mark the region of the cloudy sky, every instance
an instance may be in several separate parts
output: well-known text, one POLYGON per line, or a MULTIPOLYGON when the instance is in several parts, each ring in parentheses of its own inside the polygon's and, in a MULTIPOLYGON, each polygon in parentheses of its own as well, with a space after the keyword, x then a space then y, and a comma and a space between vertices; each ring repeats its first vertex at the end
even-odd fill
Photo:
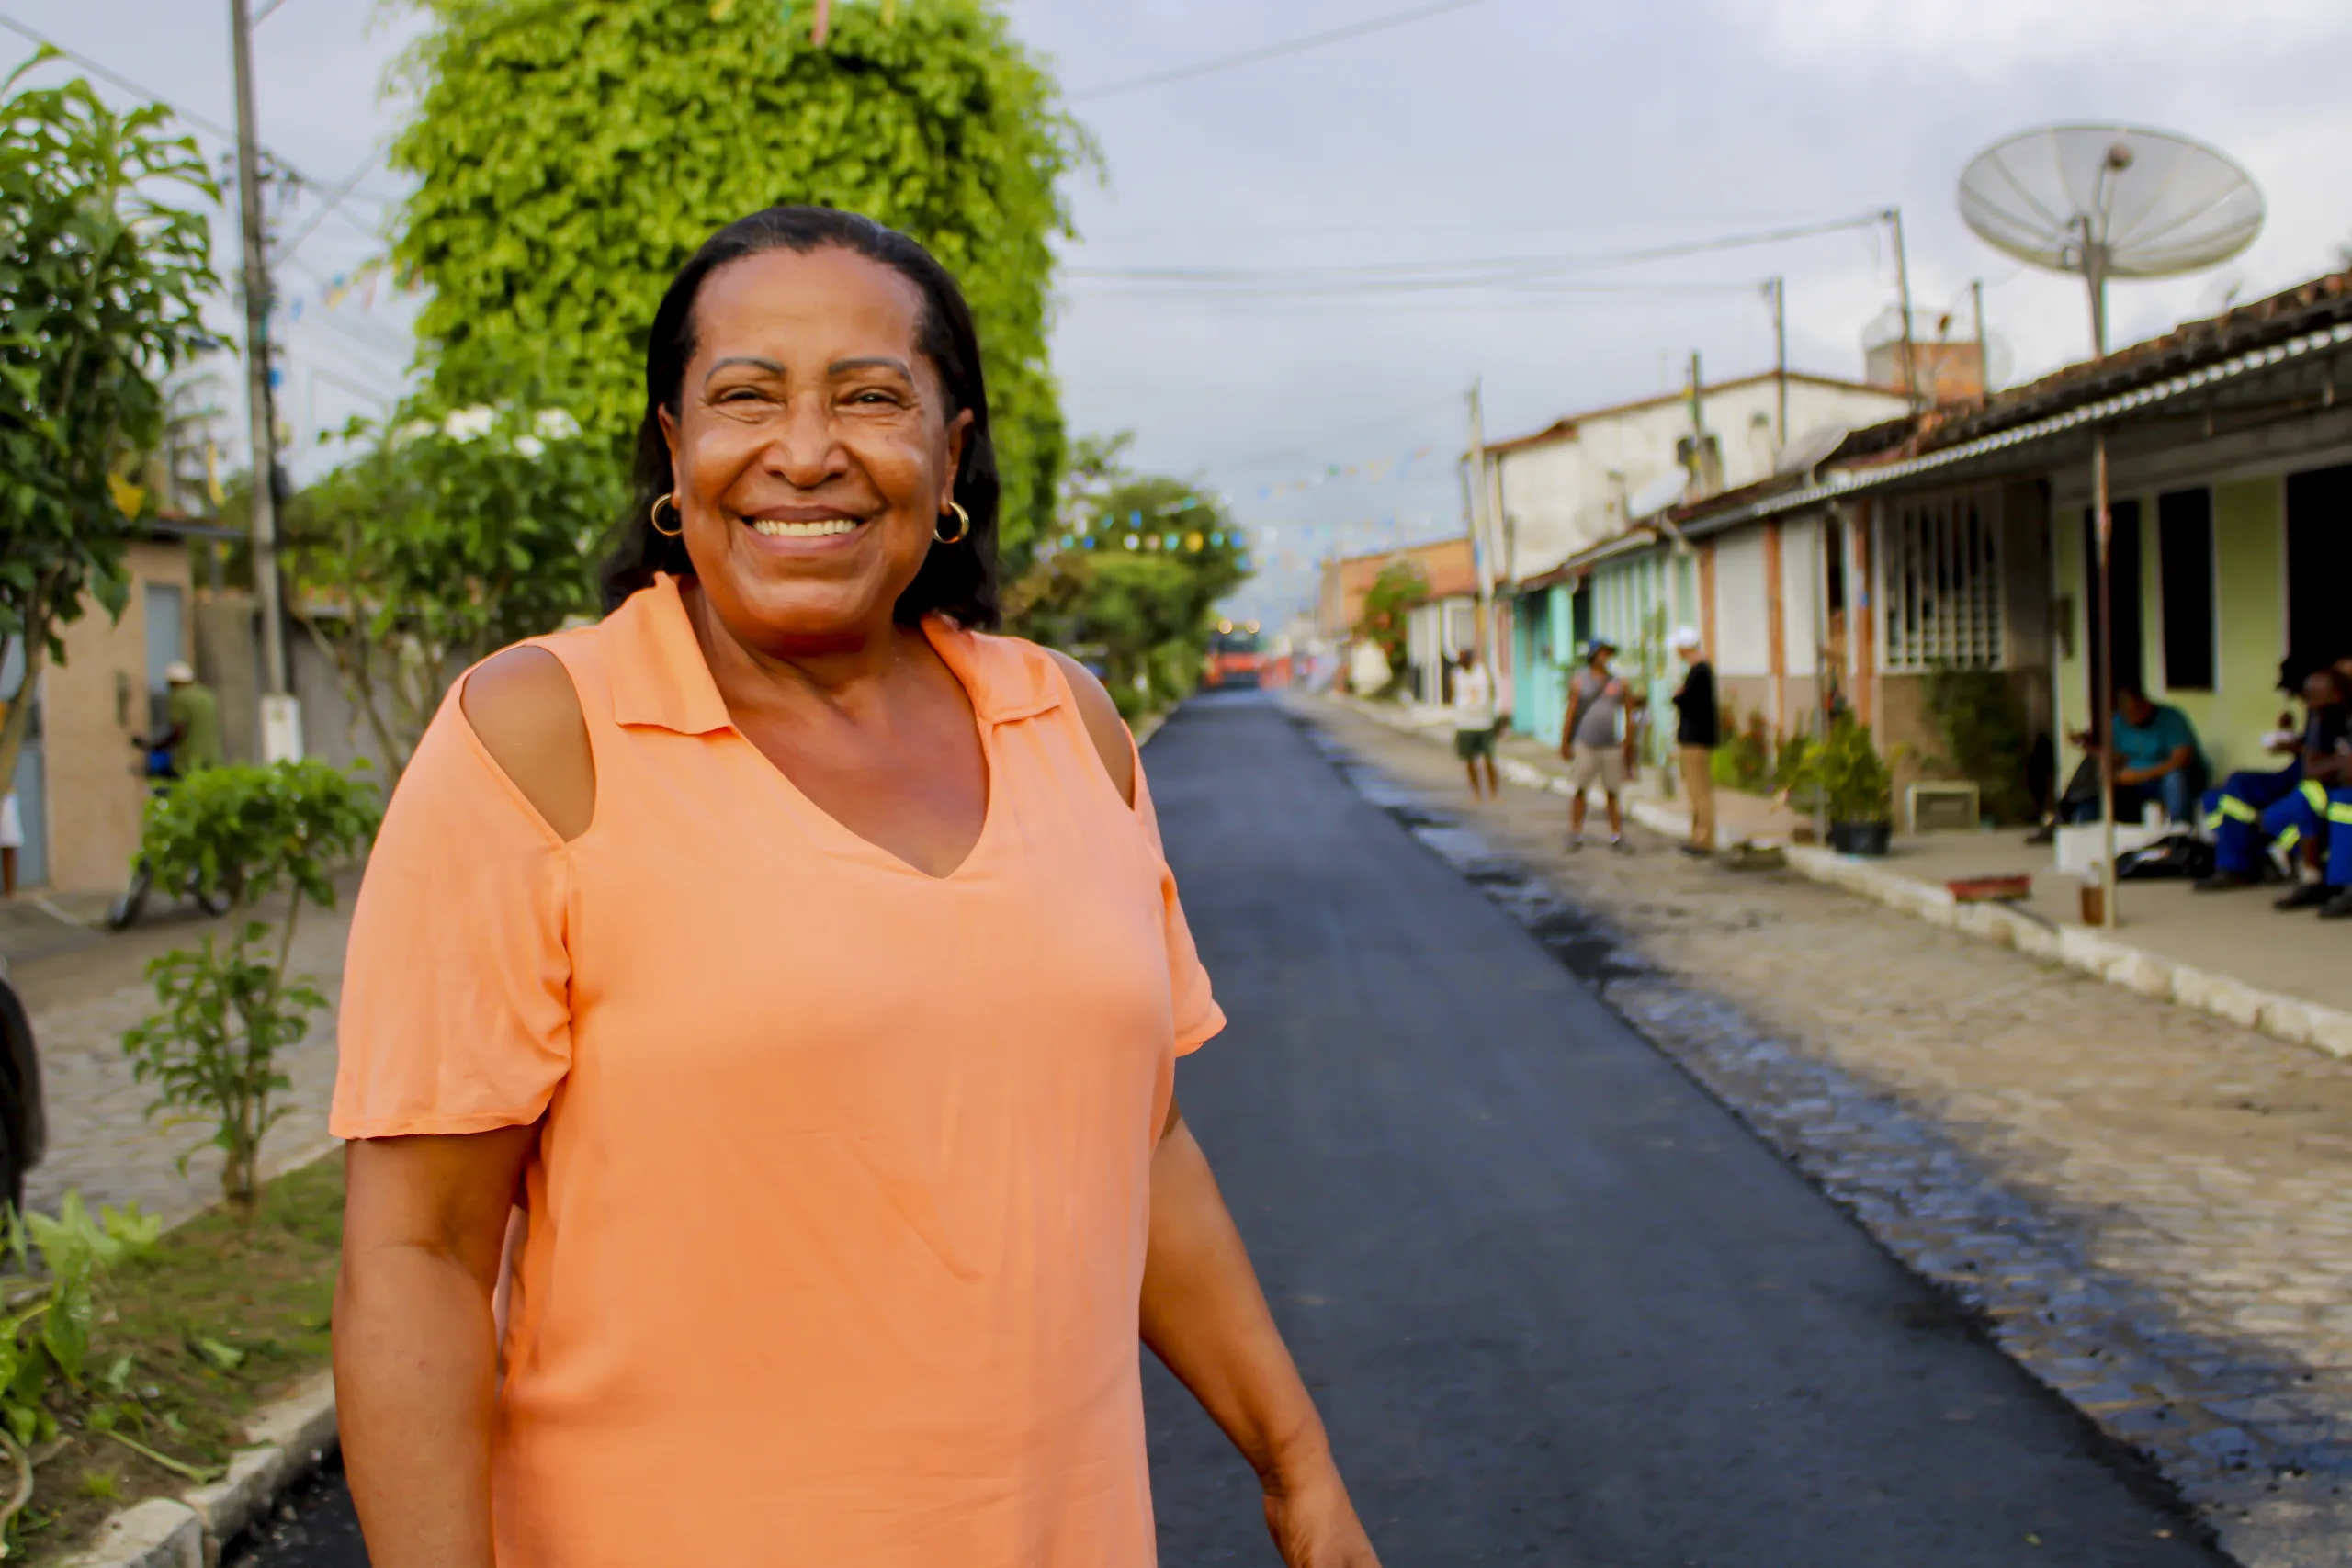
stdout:
MULTIPOLYGON (((2329 269, 2352 234, 2352 103, 2340 73, 2352 51, 2352 6, 2330 0, 1477 0, 1395 28, 1169 85, 1099 95, 1105 85, 1419 7, 1396 0, 1008 0, 1018 32, 1051 62, 1105 155, 1102 179, 1080 183, 1054 348, 1075 430, 1134 430, 1139 461, 1219 486, 1260 536, 1261 559, 1299 568, 1329 546, 1454 529, 1466 389, 1483 378, 1489 431, 1501 435, 1677 384, 1695 350, 1712 379, 1770 368, 1773 339, 1759 280, 1786 278, 1792 363, 1804 370, 1858 375, 1862 333, 1896 300, 1894 260, 1882 231, 1865 229, 1657 264, 1577 269, 1551 292, 1443 289, 1368 294, 1326 269, 1498 258, 1588 257, 1901 208, 1921 330, 1949 311, 1964 334, 1968 283, 1984 280, 1996 362, 2022 379, 2083 355, 2088 334, 2080 285, 2030 272, 1975 242, 1957 219, 1953 184, 1970 156, 2010 130, 2052 120, 2128 122, 2173 129, 2224 149, 2256 175, 2269 199, 2268 225, 2246 254, 2209 275, 2115 288, 2110 339, 2120 344, 2329 269), (1209 287, 1123 273, 1252 269, 1249 283, 1209 287), (1360 475, 1285 491, 1336 466, 1360 475)), ((361 168, 401 115, 379 85, 411 22, 368 0, 285 0, 257 36, 264 141, 303 172, 335 185, 361 168)), ((378 171, 303 243, 289 286, 306 300, 292 331, 286 413, 299 427, 329 428, 397 390, 405 362, 403 304, 382 295, 324 305, 327 286, 380 248, 370 235, 399 187, 378 171)), ((225 0, 0 0, 0 10, 216 120, 232 118, 225 0)))

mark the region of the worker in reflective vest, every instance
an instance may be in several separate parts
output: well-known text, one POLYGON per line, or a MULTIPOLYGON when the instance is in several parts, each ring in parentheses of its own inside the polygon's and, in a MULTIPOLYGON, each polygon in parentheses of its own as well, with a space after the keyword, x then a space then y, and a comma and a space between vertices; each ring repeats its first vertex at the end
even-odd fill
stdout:
MULTIPOLYGON (((2256 885, 2261 881, 2266 845, 2283 863, 2280 869, 2291 877, 2294 853, 2308 842, 2315 851, 2329 839, 2330 813, 2340 804, 2352 822, 2352 709, 2346 708, 2344 677, 2331 666, 2310 672, 2302 685, 2307 717, 2288 768, 2270 773, 2237 773, 2204 797, 2204 821, 2215 842, 2215 873, 2195 885, 2199 890, 2211 891, 2256 885)), ((2333 895, 2325 891, 2309 893, 2299 886, 2279 907, 2302 908, 2326 903, 2333 895)))

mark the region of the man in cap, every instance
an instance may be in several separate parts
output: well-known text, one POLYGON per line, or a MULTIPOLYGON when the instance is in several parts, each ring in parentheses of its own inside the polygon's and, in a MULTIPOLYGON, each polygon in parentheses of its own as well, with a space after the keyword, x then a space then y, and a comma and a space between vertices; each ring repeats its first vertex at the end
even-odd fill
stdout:
POLYGON ((1588 646, 1585 667, 1571 679, 1560 754, 1569 761, 1571 850, 1581 849, 1588 791, 1597 783, 1603 789, 1612 849, 1631 851, 1623 837, 1621 798, 1633 761, 1634 740, 1628 710, 1636 705, 1624 682, 1611 672, 1610 662, 1616 649, 1612 643, 1599 637, 1588 646))
POLYGON ((165 713, 171 728, 164 744, 171 751, 175 773, 183 777, 202 769, 220 766, 224 761, 217 694, 198 681, 189 664, 175 660, 166 667, 165 678, 169 690, 165 713))
POLYGON ((1669 642, 1686 667, 1685 678, 1672 698, 1677 713, 1677 734, 1680 776, 1689 806, 1692 833, 1682 852, 1702 858, 1714 849, 1714 817, 1711 755, 1722 739, 1713 673, 1697 628, 1686 626, 1677 628, 1669 642))

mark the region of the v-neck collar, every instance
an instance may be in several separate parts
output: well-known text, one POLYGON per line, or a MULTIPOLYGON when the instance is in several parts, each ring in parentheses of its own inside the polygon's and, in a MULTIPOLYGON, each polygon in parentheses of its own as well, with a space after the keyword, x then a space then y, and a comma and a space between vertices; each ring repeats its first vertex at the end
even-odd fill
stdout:
MULTIPOLYGON (((660 572, 650 585, 633 593, 599 628, 610 652, 606 662, 615 723, 625 726, 650 726, 690 735, 735 728, 684 608, 677 578, 660 572)), ((1036 716, 1060 705, 1066 686, 1043 653, 1009 639, 967 631, 934 614, 922 622, 926 639, 962 685, 979 724, 992 726, 1036 716)))

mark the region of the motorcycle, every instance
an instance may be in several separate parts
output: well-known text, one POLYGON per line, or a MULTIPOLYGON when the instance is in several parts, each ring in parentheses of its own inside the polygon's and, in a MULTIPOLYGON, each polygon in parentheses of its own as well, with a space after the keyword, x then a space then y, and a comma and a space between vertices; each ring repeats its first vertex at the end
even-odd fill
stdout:
MULTIPOLYGON (((110 905, 106 917, 107 928, 114 931, 125 931, 141 918, 154 885, 154 873, 143 852, 135 863, 129 886, 110 905)), ((144 774, 152 795, 161 799, 179 780, 166 737, 133 739, 132 744, 142 752, 144 774)), ((224 915, 233 905, 230 890, 204 887, 192 874, 181 891, 184 897, 211 917, 224 915)))

